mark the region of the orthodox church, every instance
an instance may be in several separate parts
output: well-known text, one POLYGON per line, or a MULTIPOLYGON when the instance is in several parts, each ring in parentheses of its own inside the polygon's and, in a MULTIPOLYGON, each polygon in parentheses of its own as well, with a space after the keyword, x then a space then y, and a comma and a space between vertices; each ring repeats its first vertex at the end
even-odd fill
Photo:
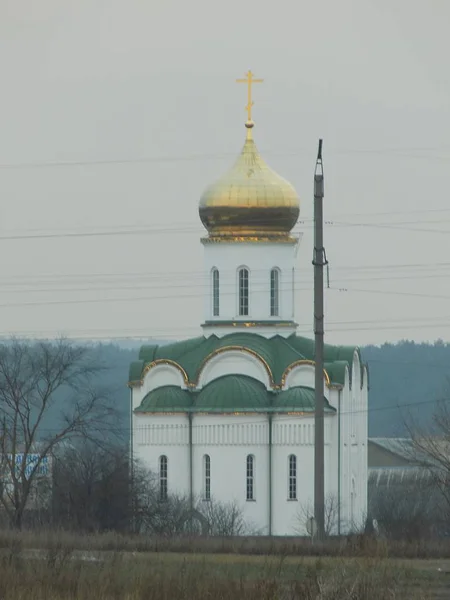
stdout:
MULTIPOLYGON (((157 475, 161 502, 173 493, 187 495, 193 504, 215 500, 238 504, 246 521, 260 534, 277 536, 306 534, 307 513, 314 501, 314 341, 297 335, 295 317, 295 272, 299 238, 291 233, 299 217, 299 199, 292 185, 268 167, 258 151, 253 138, 251 88, 252 72, 247 73, 249 99, 245 143, 232 169, 205 190, 199 202, 199 216, 207 232, 201 240, 204 248, 204 270, 209 282, 204 299, 204 320, 200 337, 168 344, 144 346, 130 367, 132 454, 157 475)), ((326 518, 335 535, 363 525, 367 509, 368 373, 357 347, 325 345, 324 387, 325 391, 325 472, 326 518)))

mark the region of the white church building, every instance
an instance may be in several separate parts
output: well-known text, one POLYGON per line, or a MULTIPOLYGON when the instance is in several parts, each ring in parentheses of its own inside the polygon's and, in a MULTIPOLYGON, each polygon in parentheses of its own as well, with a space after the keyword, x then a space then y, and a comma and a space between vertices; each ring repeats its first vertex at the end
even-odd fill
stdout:
MULTIPOLYGON (((291 233, 299 217, 299 199, 293 187, 267 166, 254 144, 250 101, 244 148, 231 170, 205 190, 200 200, 199 215, 207 233, 203 239, 205 274, 210 282, 204 300, 204 320, 200 337, 167 344, 142 346, 138 360, 130 365, 129 384, 131 389, 132 455, 157 475, 161 502, 173 493, 186 495, 196 502, 235 502, 242 510, 244 518, 261 534, 278 536, 306 534, 306 514, 314 499, 314 341, 297 335, 295 317, 295 272, 299 238, 291 233)), ((325 496, 335 507, 332 532, 343 534, 364 523, 367 509, 368 373, 357 347, 325 345, 325 496)))

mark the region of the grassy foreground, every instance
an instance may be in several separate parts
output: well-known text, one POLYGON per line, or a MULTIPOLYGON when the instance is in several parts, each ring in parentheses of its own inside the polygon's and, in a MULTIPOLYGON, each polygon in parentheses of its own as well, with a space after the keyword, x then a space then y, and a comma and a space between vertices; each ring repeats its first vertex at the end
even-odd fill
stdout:
POLYGON ((141 554, 136 556, 123 554, 96 556, 47 551, 39 555, 3 555, 0 564, 0 597, 5 600, 15 600, 23 598, 30 600, 90 599, 159 600, 201 600, 211 598, 215 600, 356 600, 429 599, 433 598, 428 574, 417 569, 391 564, 387 561, 364 559, 330 559, 292 558, 288 559, 226 555, 141 554))
MULTIPOLYGON (((0 600, 7 600, 116 600, 241 600, 427 600, 450 597, 450 560, 394 560, 385 556, 348 556, 320 557, 282 553, 263 554, 264 544, 263 539, 259 553, 239 553, 230 551, 226 554, 220 553, 219 540, 184 540, 183 544, 191 544, 189 552, 179 550, 182 540, 159 540, 160 548, 155 550, 156 540, 151 541, 143 537, 129 538, 126 545, 117 534, 84 536, 60 533, 4 532, 0 534, 0 600), (153 544, 151 550, 144 548, 144 543, 153 544)), ((253 539, 251 548, 257 549, 253 539)))

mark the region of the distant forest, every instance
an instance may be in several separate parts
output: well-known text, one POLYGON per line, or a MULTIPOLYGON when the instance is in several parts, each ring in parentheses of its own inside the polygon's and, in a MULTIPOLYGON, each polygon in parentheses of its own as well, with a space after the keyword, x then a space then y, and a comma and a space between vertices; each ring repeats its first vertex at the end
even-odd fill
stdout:
MULTIPOLYGON (((433 413, 436 400, 450 398, 450 344, 439 341, 433 344, 417 343, 406 341, 393 344, 385 344, 381 346, 368 346, 362 348, 363 360, 368 363, 370 388, 369 395, 369 436, 374 437, 389 437, 406 435, 405 421, 412 417, 422 423, 430 419, 433 413)), ((124 436, 128 435, 129 419, 129 391, 127 387, 128 369, 130 361, 137 359, 140 343, 117 341, 92 345, 93 359, 102 363, 106 369, 99 375, 99 384, 110 388, 112 401, 120 410, 124 436)), ((52 428, 58 418, 56 414, 49 415, 43 428, 52 428)))

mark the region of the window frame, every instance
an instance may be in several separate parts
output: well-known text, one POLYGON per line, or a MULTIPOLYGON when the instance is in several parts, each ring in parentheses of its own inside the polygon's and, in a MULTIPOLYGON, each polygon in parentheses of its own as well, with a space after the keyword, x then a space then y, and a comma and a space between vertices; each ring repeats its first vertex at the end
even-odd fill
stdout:
POLYGON ((239 316, 249 316, 249 287, 250 273, 247 267, 243 266, 238 269, 238 312, 239 316))
POLYGON ((210 455, 206 454, 203 457, 203 468, 204 482, 203 501, 211 501, 211 462, 210 455))
POLYGON ((212 316, 216 317, 220 316, 220 275, 219 270, 214 266, 211 272, 212 274, 212 316))
POLYGON ((270 270, 270 317, 279 317, 280 313, 280 268, 275 267, 270 270))
POLYGON ((297 500, 297 456, 291 453, 288 457, 288 500, 293 501, 297 500))
POLYGON ((246 501, 256 501, 255 494, 255 456, 251 454, 246 456, 246 501))
POLYGON ((168 500, 168 459, 166 455, 161 455, 159 458, 159 501, 164 502, 168 500))

